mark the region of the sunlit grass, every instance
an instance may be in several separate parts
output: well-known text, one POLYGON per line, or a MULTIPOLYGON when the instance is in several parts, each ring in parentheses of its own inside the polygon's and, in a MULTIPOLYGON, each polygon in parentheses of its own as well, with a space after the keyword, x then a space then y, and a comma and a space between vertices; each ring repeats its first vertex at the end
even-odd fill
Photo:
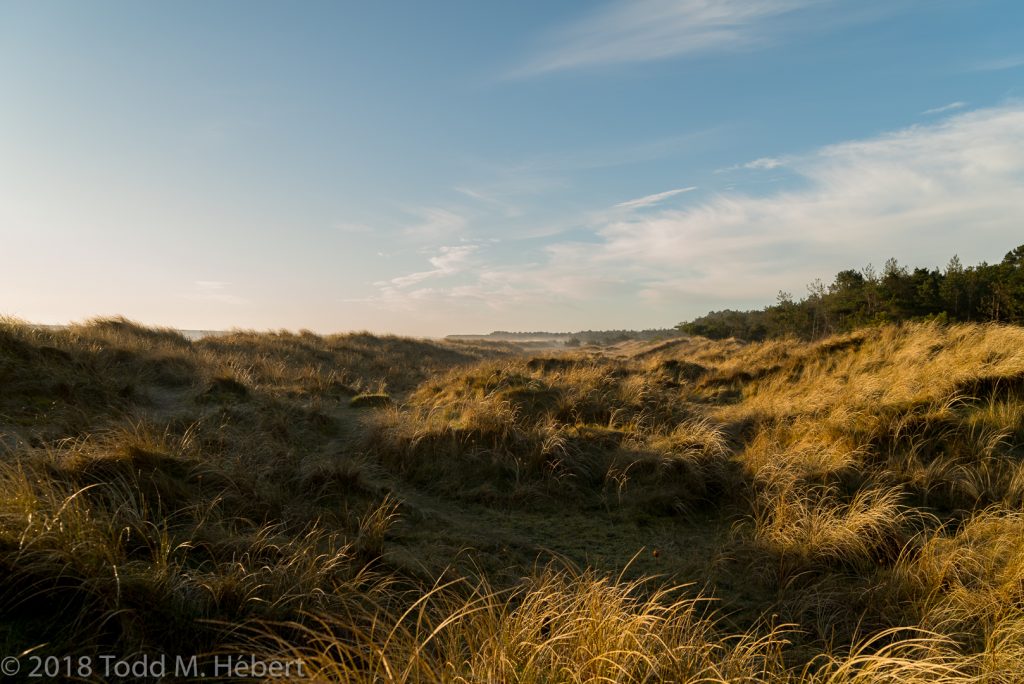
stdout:
POLYGON ((579 682, 1014 682, 1024 670, 1024 329, 1005 326, 915 324, 879 327, 811 343, 783 340, 756 344, 688 338, 657 345, 530 357, 507 346, 449 344, 369 336, 239 332, 193 343, 172 330, 147 329, 122 319, 96 320, 54 331, 3 318, 0 328, 0 645, 8 652, 211 652, 243 649, 300 658, 324 681, 579 682))

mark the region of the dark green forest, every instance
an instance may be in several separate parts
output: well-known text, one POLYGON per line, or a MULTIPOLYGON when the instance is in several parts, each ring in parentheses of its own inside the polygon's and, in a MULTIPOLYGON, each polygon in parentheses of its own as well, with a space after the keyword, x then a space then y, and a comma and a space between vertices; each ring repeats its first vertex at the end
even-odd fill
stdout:
POLYGON ((965 267, 955 255, 943 269, 908 268, 889 258, 880 273, 870 265, 861 270, 842 270, 828 286, 819 280, 809 284, 807 297, 797 300, 790 293, 780 292, 776 303, 761 310, 740 311, 730 310, 715 311, 675 327, 682 332, 717 339, 732 337, 754 340, 793 335, 803 339, 814 339, 868 325, 911 320, 937 320, 945 322, 999 322, 1024 324, 1024 244, 1010 251, 999 264, 982 263, 965 267))

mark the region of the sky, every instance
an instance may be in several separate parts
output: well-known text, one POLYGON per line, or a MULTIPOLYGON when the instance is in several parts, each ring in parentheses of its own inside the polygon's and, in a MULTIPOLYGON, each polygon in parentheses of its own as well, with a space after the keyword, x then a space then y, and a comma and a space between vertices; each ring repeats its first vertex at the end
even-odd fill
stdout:
POLYGON ((108 314, 183 329, 308 329, 323 333, 357 330, 424 336, 509 330, 641 329, 670 327, 716 308, 763 308, 783 289, 801 297, 812 280, 893 257, 910 266, 942 267, 954 253, 966 264, 997 261, 1024 240, 1024 4, 1018 0, 712 0, 345 2, 70 2, 4 0, 0 2, 0 313, 39 323, 65 323, 108 314))

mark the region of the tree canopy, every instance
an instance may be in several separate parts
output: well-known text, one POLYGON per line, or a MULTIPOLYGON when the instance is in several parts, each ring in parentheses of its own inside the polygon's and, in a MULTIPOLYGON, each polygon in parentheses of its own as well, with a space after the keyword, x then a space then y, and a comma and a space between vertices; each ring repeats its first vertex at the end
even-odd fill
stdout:
POLYGON ((808 296, 796 301, 790 293, 780 292, 776 303, 761 310, 740 311, 730 310, 715 311, 675 327, 683 332, 718 339, 732 337, 753 340, 790 335, 811 339, 851 330, 860 326, 898 321, 929 319, 952 322, 971 321, 991 321, 1024 324, 1024 244, 1007 253, 1002 262, 964 267, 955 255, 943 269, 909 268, 890 258, 879 273, 870 265, 859 271, 850 269, 839 272, 828 286, 818 280, 808 286, 808 296))

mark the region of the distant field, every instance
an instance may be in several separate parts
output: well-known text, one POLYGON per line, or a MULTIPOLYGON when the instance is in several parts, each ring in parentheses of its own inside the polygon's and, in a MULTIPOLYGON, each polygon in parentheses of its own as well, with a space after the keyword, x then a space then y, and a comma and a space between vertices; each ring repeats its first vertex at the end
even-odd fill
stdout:
POLYGON ((911 324, 867 328, 815 342, 713 340, 691 337, 542 351, 494 340, 423 341, 386 336, 235 332, 211 335, 146 328, 119 318, 47 329, 4 318, 0 333, 0 651, 44 655, 257 653, 268 658, 302 659, 306 674, 322 682, 1018 682, 1024 669, 1024 329, 1014 326, 911 324))

